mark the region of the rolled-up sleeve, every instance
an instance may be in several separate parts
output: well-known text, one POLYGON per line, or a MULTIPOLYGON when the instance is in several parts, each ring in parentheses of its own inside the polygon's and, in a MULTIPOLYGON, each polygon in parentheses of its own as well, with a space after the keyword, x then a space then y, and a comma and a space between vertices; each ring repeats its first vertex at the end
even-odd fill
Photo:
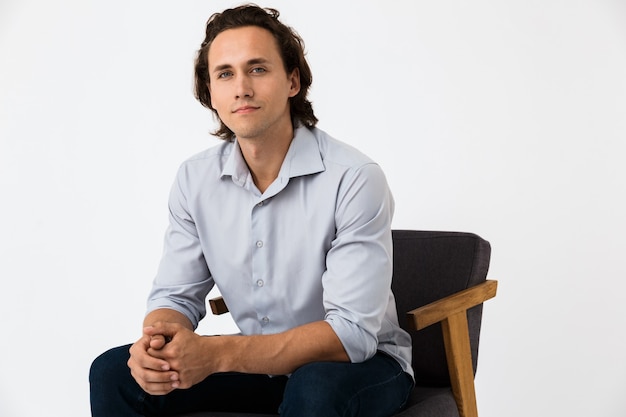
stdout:
POLYGON ((369 163, 357 169, 346 172, 339 189, 336 210, 336 236, 327 255, 327 269, 323 276, 325 319, 337 334, 352 362, 362 362, 375 355, 378 345, 377 335, 385 318, 388 305, 392 272, 392 250, 391 223, 394 207, 393 199, 383 172, 377 164, 369 163))
POLYGON ((165 234, 163 252, 156 276, 148 298, 147 307, 148 312, 161 308, 168 308, 178 311, 186 316, 192 323, 195 329, 206 313, 205 298, 213 286, 213 281, 204 257, 196 225, 188 208, 186 192, 186 177, 184 164, 179 171, 169 197, 169 225, 165 234))

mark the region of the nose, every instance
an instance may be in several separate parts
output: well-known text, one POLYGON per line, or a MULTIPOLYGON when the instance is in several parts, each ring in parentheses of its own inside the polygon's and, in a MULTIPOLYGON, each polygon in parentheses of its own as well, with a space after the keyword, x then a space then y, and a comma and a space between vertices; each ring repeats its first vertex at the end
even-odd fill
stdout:
POLYGON ((245 98, 253 96, 253 91, 251 81, 249 77, 243 76, 237 77, 236 88, 236 98, 238 99, 245 98))

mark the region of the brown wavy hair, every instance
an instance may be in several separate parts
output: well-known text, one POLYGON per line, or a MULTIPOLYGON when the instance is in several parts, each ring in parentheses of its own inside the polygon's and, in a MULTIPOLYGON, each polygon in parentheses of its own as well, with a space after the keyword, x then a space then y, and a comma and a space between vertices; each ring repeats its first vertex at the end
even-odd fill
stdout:
POLYGON ((279 12, 271 8, 262 8, 253 4, 247 4, 231 9, 227 9, 220 13, 213 14, 207 22, 205 38, 198 51, 195 63, 195 95, 202 105, 212 110, 220 122, 220 126, 213 134, 224 140, 233 141, 234 133, 222 122, 216 110, 212 107, 209 87, 208 54, 211 44, 218 34, 226 30, 248 26, 257 26, 267 30, 273 35, 277 42, 286 72, 290 73, 297 68, 300 76, 300 90, 296 96, 290 98, 290 113, 294 128, 300 123, 309 128, 314 127, 318 120, 314 114, 312 103, 306 98, 312 81, 312 74, 309 66, 305 58, 304 43, 300 36, 292 29, 279 21, 279 12))

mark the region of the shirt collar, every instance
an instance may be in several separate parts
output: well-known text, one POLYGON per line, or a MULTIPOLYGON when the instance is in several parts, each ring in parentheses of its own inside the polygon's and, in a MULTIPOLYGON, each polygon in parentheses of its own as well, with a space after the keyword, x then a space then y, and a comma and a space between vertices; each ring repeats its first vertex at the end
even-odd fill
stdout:
MULTIPOLYGON (((305 127, 300 126, 295 130, 295 134, 282 165, 277 179, 279 183, 286 184, 290 178, 318 173, 324 171, 325 167, 322 159, 318 143, 315 136, 312 131, 305 127)), ((252 181, 251 174, 243 156, 237 139, 235 139, 231 147, 231 151, 225 163, 221 176, 231 176, 232 180, 240 186, 245 186, 246 183, 252 181)))
POLYGON ((250 179, 251 175, 241 152, 238 141, 235 139, 230 147, 230 153, 226 161, 220 177, 230 176, 234 182, 240 186, 243 186, 250 179))
POLYGON ((287 153, 280 171, 279 176, 283 176, 290 178, 318 173, 324 171, 324 167, 318 142, 312 131, 305 127, 301 127, 296 128, 294 138, 287 153))

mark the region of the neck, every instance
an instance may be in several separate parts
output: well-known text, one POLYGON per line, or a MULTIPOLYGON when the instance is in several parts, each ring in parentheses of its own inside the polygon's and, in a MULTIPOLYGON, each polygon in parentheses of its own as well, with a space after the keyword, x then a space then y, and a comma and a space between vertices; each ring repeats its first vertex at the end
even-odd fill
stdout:
POLYGON ((255 184, 262 194, 267 189, 277 177, 294 135, 293 129, 290 129, 282 134, 276 135, 270 138, 258 139, 247 139, 239 140, 239 144, 241 151, 250 171, 255 184))

